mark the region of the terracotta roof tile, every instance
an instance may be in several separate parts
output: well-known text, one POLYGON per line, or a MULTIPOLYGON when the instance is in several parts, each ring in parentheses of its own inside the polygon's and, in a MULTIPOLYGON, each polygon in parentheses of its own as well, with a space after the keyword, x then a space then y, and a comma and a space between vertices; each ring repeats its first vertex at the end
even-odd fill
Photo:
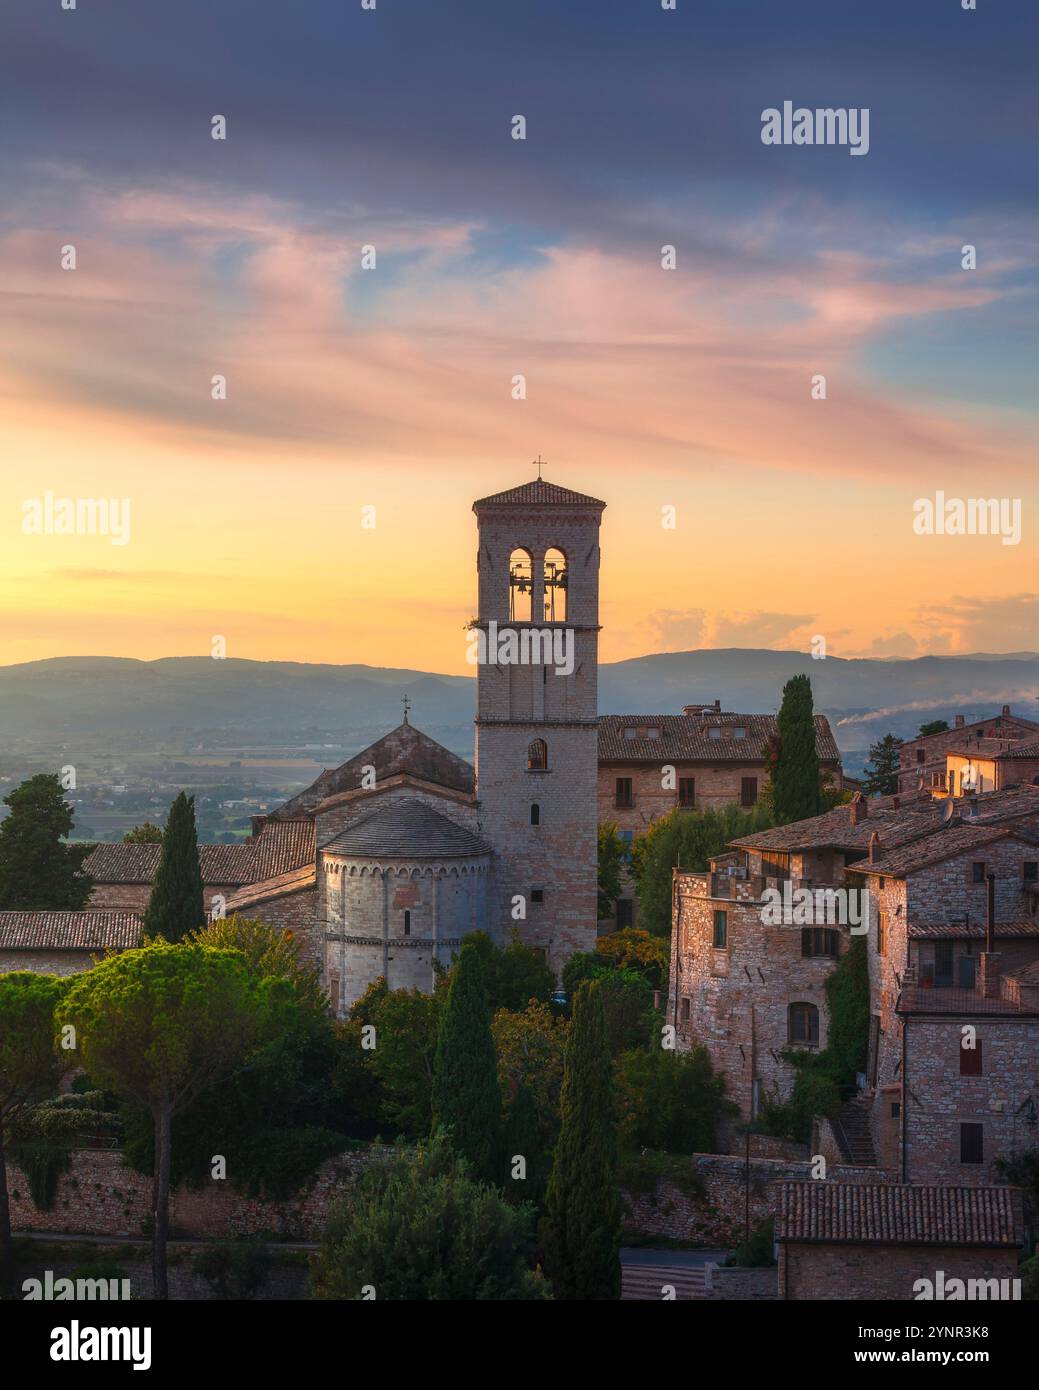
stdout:
MULTIPOLYGON (((705 715, 607 715, 599 717, 598 756, 600 763, 657 763, 678 761, 753 763, 763 763, 769 738, 777 733, 776 715, 709 713, 705 715), (626 737, 625 729, 646 730, 659 729, 659 737, 626 737), (744 728, 746 737, 734 738, 730 730, 744 728), (722 737, 710 737, 710 728, 721 728, 722 737)), ((816 749, 821 761, 838 763, 840 753, 826 717, 816 714, 816 749)))
MULTIPOLYGON (((83 870, 99 883, 152 883, 158 867, 161 846, 157 844, 134 845, 114 844, 97 844, 84 862, 83 870)), ((200 864, 204 883, 208 886, 226 886, 248 882, 252 874, 252 847, 248 840, 234 844, 199 844, 200 864)))
POLYGON ((135 913, 111 911, 0 911, 0 950, 39 950, 43 951, 125 949, 139 946, 142 938, 140 917, 135 913))
POLYGON ((1023 1240, 1020 1190, 1004 1186, 982 1187, 918 1186, 887 1184, 858 1184, 827 1181, 799 1181, 780 1184, 780 1207, 776 1224, 777 1242, 936 1246, 943 1245, 1018 1247, 1023 1240))
MULTIPOLYGON (((911 939, 984 939, 986 935, 986 925, 980 922, 965 923, 961 920, 939 924, 910 923, 908 934, 911 939)), ((1039 937, 1039 920, 1022 919, 1015 922, 994 923, 994 933, 997 938, 1022 938, 1039 937)))
POLYGON ((528 482, 508 490, 479 499, 473 503, 473 510, 483 507, 505 505, 578 505, 605 508, 606 503, 601 500, 540 479, 528 482))
POLYGON ((244 910, 256 904, 311 888, 316 885, 316 865, 312 863, 260 882, 253 883, 238 890, 226 899, 225 910, 228 915, 244 910))
POLYGON ((967 1018, 1006 1016, 1039 1016, 1039 1010, 1001 996, 987 997, 975 990, 925 987, 918 984, 906 985, 899 997, 895 1012, 904 1015, 937 1015, 967 1018))
POLYGON ((898 877, 902 877, 949 858, 981 848, 1003 839, 1016 839, 1027 845, 1039 845, 1029 837, 1005 825, 967 824, 950 823, 928 835, 901 848, 888 852, 882 847, 882 852, 874 863, 861 862, 848 866, 853 872, 898 877))
POLYGON ((323 847, 324 851, 351 857, 372 858, 402 857, 427 859, 466 858, 491 854, 491 846, 474 834, 420 801, 401 801, 376 811, 354 822, 323 847))

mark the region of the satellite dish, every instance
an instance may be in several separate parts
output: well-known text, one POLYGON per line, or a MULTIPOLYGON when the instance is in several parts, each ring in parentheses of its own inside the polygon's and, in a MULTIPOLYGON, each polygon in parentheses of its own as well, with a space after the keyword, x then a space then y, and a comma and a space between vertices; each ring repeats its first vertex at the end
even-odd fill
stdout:
POLYGON ((953 800, 950 798, 945 801, 942 814, 942 824, 946 825, 951 822, 956 814, 956 808, 953 800))

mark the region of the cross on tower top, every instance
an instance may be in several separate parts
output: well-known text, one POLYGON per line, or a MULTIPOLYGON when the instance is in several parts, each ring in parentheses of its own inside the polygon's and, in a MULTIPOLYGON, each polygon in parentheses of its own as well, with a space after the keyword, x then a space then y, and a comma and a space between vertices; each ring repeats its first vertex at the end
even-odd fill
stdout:
POLYGON ((401 702, 403 706, 404 712, 403 722, 406 724, 409 722, 408 715, 411 705, 409 697, 406 694, 401 697, 401 702))
POLYGON ((538 481, 541 481, 541 470, 543 466, 547 466, 547 461, 541 460, 540 453, 538 457, 535 461, 532 461, 531 466, 537 467, 538 471, 538 481))

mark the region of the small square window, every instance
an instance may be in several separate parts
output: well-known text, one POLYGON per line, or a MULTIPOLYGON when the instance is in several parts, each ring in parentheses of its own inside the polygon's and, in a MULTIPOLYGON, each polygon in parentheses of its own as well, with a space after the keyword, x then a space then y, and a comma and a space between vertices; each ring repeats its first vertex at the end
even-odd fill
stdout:
POLYGON ((919 764, 923 764, 926 759, 926 750, 923 748, 917 748, 916 753, 916 762, 919 764))
POLYGON ((982 861, 974 861, 972 864, 972 882, 975 884, 984 884, 986 876, 986 864, 982 861))
POLYGON ((1023 878, 1025 882, 1034 882, 1039 881, 1039 861, 1024 861, 1023 866, 1023 878))
POLYGON ((532 904, 543 904, 544 898, 544 892, 543 888, 532 888, 530 894, 532 904))

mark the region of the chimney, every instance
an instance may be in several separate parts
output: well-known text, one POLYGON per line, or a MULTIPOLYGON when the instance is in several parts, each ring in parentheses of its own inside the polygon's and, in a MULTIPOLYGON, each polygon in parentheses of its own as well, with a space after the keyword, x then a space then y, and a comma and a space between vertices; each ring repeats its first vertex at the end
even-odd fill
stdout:
POLYGON ((858 825, 868 817, 868 803, 860 791, 856 791, 853 795, 851 802, 849 803, 850 809, 850 819, 852 825, 858 825))
POLYGON ((870 836, 868 844, 868 862, 875 865, 880 855, 880 836, 877 831, 873 831, 870 836))
POLYGON ((721 703, 720 699, 715 699, 714 704, 714 709, 719 712, 721 708, 721 703))
POLYGON ((994 952, 995 902, 995 896, 996 878, 993 872, 986 873, 987 893, 986 934, 986 950, 990 953, 994 952))
POLYGON ((1002 716, 1010 716, 1011 712, 1011 707, 1007 704, 1002 705, 1002 716))
POLYGON ((965 719, 963 714, 956 714, 954 724, 957 729, 964 727, 965 719))
POLYGON ((893 797, 892 805, 893 809, 900 809, 901 801, 900 795, 895 794, 893 797))

